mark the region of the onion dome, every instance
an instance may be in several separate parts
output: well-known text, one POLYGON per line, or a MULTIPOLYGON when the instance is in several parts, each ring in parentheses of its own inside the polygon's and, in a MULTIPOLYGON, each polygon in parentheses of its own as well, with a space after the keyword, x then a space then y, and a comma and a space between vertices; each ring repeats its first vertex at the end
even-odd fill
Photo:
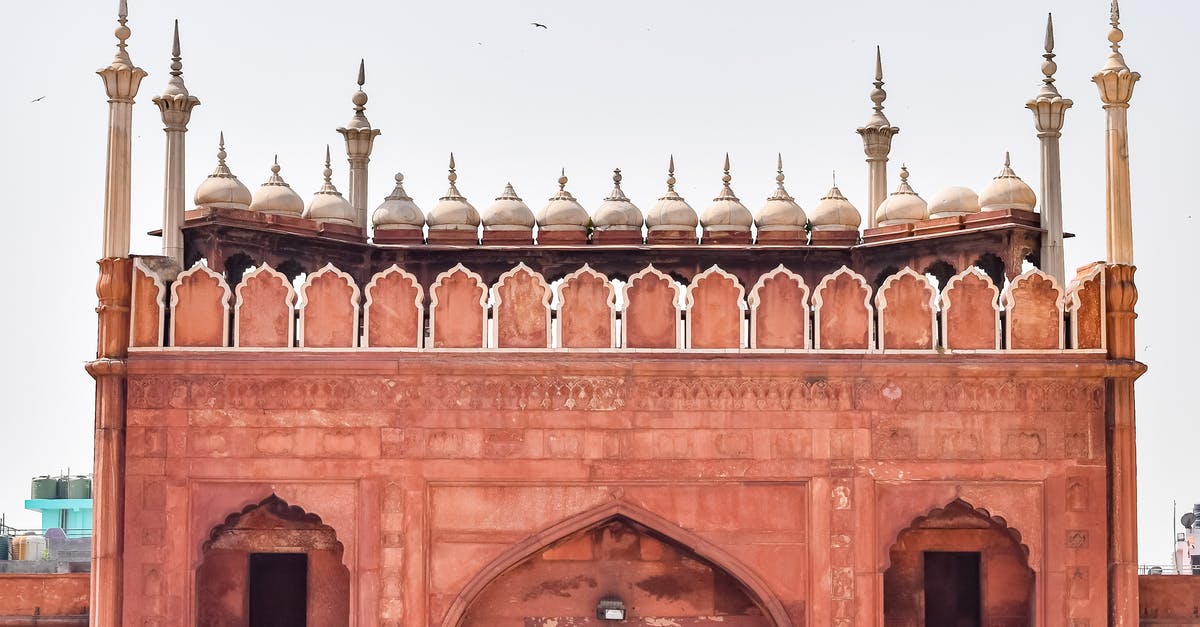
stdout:
POLYGON ((909 175, 906 166, 902 166, 900 174, 901 182, 897 188, 876 210, 876 223, 880 226, 885 226, 910 223, 926 219, 928 215, 928 205, 912 188, 907 182, 909 175))
POLYGON ((402 185, 404 178, 403 174, 398 173, 394 176, 396 184, 394 190, 372 214, 372 221, 374 228, 378 230, 403 229, 421 229, 425 221, 423 212, 407 194, 402 185))
POLYGON ((704 228, 709 231, 725 231, 748 232, 753 221, 752 215, 736 196, 730 186, 731 179, 728 152, 724 164, 723 187, 711 205, 705 208, 700 221, 704 228))
POLYGON ((220 134, 217 168, 197 188, 194 199, 197 208, 227 208, 248 210, 252 199, 249 191, 228 168, 225 161, 227 155, 225 151, 223 133, 220 134))
POLYGON ((760 210, 755 218, 755 223, 759 231, 802 231, 807 221, 807 216, 802 208, 787 191, 784 186, 785 176, 783 172, 781 155, 779 155, 777 165, 777 189, 760 210))
POLYGON ((324 183, 310 201, 303 217, 318 221, 340 223, 352 225, 356 223, 357 212, 336 188, 331 181, 332 173, 329 148, 327 145, 324 173, 324 183))
POLYGON ((930 218, 940 218, 960 216, 969 214, 978 213, 980 209, 979 198, 975 192, 969 188, 960 186, 952 186, 941 189, 930 198, 928 209, 930 218))
POLYGON ((482 220, 485 230, 531 230, 535 223, 534 213, 517 194, 509 182, 501 195, 496 198, 494 203, 484 211, 482 220))
POLYGON ((304 210, 304 201, 284 180, 279 174, 280 168, 277 155, 271 169, 272 173, 268 180, 259 187, 254 193, 248 209, 264 213, 300 216, 304 210))
POLYGON ((593 224, 596 230, 641 230, 644 220, 641 211, 625 195, 620 186, 622 177, 619 169, 615 169, 613 177, 614 187, 610 194, 596 210, 593 219, 593 224))
POLYGON ((1032 188, 1019 178, 1012 169, 1010 157, 1006 152, 1005 164, 1000 172, 982 191, 979 195, 979 203, 982 211, 989 211, 1011 209, 1018 209, 1028 211, 1033 211, 1036 204, 1036 196, 1032 188))
POLYGON ((558 179, 559 191, 549 198, 549 203, 538 213, 537 220, 539 231, 567 231, 586 230, 590 218, 587 212, 565 188, 568 179, 565 175, 565 168, 558 179))
POLYGON ((476 231, 481 221, 478 211, 459 192, 456 187, 457 175, 455 171, 455 164, 453 152, 450 156, 448 180, 449 187, 445 195, 439 198, 439 202, 427 213, 427 222, 431 230, 463 230, 476 231))
POLYGON ((861 216, 859 212, 849 200, 845 198, 835 183, 830 189, 825 196, 820 199, 809 215, 809 223, 813 231, 857 231, 861 224, 861 216))
POLYGON ((649 211, 646 216, 646 225, 651 230, 695 230, 699 220, 695 211, 674 189, 675 181, 673 155, 669 164, 669 176, 667 180, 667 191, 649 211))

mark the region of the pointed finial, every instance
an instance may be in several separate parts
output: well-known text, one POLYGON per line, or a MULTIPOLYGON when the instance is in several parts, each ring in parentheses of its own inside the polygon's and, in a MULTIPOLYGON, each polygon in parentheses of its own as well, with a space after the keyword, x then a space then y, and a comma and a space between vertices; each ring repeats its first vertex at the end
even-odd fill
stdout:
POLYGON ((227 156, 225 149, 225 142, 223 134, 223 131, 219 131, 219 149, 217 154, 219 167, 223 167, 226 165, 225 160, 227 156))
POLYGON ((724 173, 722 179, 724 185, 727 189, 731 181, 729 153, 727 152, 725 155, 724 166, 724 173))
POLYGON ((1006 150, 1005 156, 1004 167, 1008 168, 1011 167, 1011 161, 1010 152, 1006 150))
POLYGON ((836 178, 836 170, 832 170, 832 183, 833 187, 837 187, 836 178))
POLYGON ((449 167, 448 180, 453 187, 457 179, 455 160, 453 152, 451 152, 449 159, 449 167))
POLYGON ((1123 33, 1120 28, 1120 15, 1119 6, 1117 0, 1112 0, 1110 11, 1110 21, 1111 29, 1108 36, 1113 54, 1119 54, 1119 49, 1120 43, 1123 39, 1123 33))
POLYGON ((332 174, 330 152, 330 148, 328 143, 326 149, 325 163, 325 167, 323 173, 325 180, 326 185, 331 185, 331 180, 332 174))
POLYGON ((1053 28, 1052 13, 1048 13, 1047 25, 1046 30, 1044 48, 1046 53, 1052 53, 1054 46, 1054 37, 1053 28))
POLYGON ((669 163, 668 175, 669 174, 667 181, 668 188, 668 192, 673 192, 676 181, 674 176, 675 166, 672 153, 670 156, 669 163))
POLYGON ((782 189, 784 184, 785 176, 783 171, 782 158, 781 153, 777 153, 777 174, 776 179, 778 186, 782 189))
POLYGON ((886 99, 887 94, 883 87, 884 83, 883 78, 881 55, 881 49, 877 44, 876 51, 876 66, 874 88, 871 93, 870 97, 874 105, 874 111, 878 114, 882 114, 883 108, 883 104, 886 99))
POLYGON ((278 175, 281 169, 278 160, 278 156, 277 153, 274 157, 274 162, 271 168, 272 174, 278 175))
POLYGON ((1110 10, 1110 23, 1113 28, 1119 28, 1120 13, 1118 0, 1112 0, 1110 10))
POLYGON ((118 19, 119 26, 115 29, 114 34, 118 40, 118 50, 115 56, 113 65, 132 68, 132 62, 129 57, 126 48, 126 41, 131 37, 131 31, 127 25, 128 17, 128 9, 126 0, 119 0, 118 19))
POLYGON ((182 67, 181 60, 181 51, 179 33, 179 23, 177 18, 174 22, 174 32, 173 37, 171 73, 172 76, 180 76, 182 67))
POLYGON ((1054 75, 1057 70, 1057 65, 1054 59, 1056 55, 1053 53, 1054 41, 1052 14, 1048 14, 1044 47, 1046 52, 1042 55, 1044 59, 1041 69, 1044 75, 1043 84, 1039 97, 1044 96, 1052 97, 1059 96, 1057 89, 1053 84, 1055 81, 1054 75))
POLYGON ((365 59, 360 59, 360 66, 358 74, 357 83, 360 88, 361 89, 365 83, 365 59))
POLYGON ((365 106, 368 101, 368 97, 362 88, 365 82, 365 60, 360 60, 360 65, 357 78, 357 83, 359 88, 352 97, 352 102, 354 105, 355 114, 355 119, 351 121, 351 127, 357 127, 365 123, 365 106), (356 124, 355 120, 358 120, 362 124, 356 124))
POLYGON ((615 168, 613 172, 614 172, 613 178, 614 186, 619 188, 622 180, 621 172, 619 168, 615 168))
POLYGON ((565 168, 562 168, 560 175, 558 179, 559 190, 562 191, 565 189, 565 186, 568 181, 568 179, 565 174, 565 168))
POLYGON ((909 174, 906 163, 902 163, 900 175, 899 174, 902 183, 906 183, 909 176, 909 174))

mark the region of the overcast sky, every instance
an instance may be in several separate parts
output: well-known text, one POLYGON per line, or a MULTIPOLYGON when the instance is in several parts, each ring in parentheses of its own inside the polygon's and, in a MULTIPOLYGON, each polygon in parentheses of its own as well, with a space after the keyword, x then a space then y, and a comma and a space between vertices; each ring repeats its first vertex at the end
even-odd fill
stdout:
MULTIPOLYGON (((1038 142, 1025 101, 1038 91, 1045 12, 1054 11, 1061 93, 1074 101, 1062 138, 1065 218, 1068 268, 1104 257, 1104 117, 1091 76, 1107 59, 1108 0, 764 2, 610 0, 603 2, 461 0, 457 2, 206 0, 130 0, 131 58, 148 72, 134 110, 133 253, 157 253, 161 244, 143 233, 161 226, 164 138, 152 99, 168 78, 172 19, 181 20, 186 85, 201 100, 188 134, 188 194, 213 167, 218 130, 225 130, 230 168, 252 189, 265 180, 277 152, 285 179, 306 198, 319 188, 325 143, 333 144, 335 183, 347 192, 343 139, 333 130, 349 121, 358 60, 367 59, 368 118, 381 130, 370 167, 372 208, 390 191, 393 173, 404 171, 407 190, 426 211, 444 190, 446 155, 456 152, 460 190, 481 209, 510 181, 535 210, 553 191, 560 166, 567 169, 570 190, 591 210, 609 190, 612 167, 622 168, 626 193, 645 210, 662 192, 668 153, 676 155, 678 190, 698 208, 719 191, 722 155, 731 152, 734 189, 753 211, 773 190, 775 153, 783 152, 789 191, 808 209, 829 186, 833 169, 846 196, 865 209, 866 169, 857 127, 868 118, 875 43, 883 46, 888 116, 902 131, 893 144, 890 189, 901 161, 909 164, 912 186, 926 198, 948 184, 982 188, 997 172, 1008 149, 1018 174, 1038 188, 1038 142)), ((95 264, 100 248, 107 104, 96 70, 113 58, 116 1, 16 2, 6 8, 6 87, 0 95, 0 142, 5 226, 0 231, 0 254, 9 271, 2 322, 9 335, 0 426, 0 512, 24 527, 39 521, 23 507, 31 475, 91 469, 93 388, 82 366, 95 352, 95 264)), ((1172 499, 1184 510, 1200 500, 1191 452, 1200 440, 1194 400, 1197 342, 1193 270, 1200 209, 1189 195, 1197 171, 1193 31, 1200 18, 1200 2, 1128 0, 1123 13, 1127 63, 1142 74, 1129 115, 1139 308, 1139 356, 1151 369, 1138 383, 1141 562, 1164 563, 1171 551, 1172 499)))

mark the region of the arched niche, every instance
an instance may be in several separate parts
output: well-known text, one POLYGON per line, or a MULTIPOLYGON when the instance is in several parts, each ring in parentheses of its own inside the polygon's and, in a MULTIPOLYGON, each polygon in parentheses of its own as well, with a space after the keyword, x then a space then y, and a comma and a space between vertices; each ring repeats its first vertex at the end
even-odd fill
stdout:
POLYGON ((350 588, 349 572, 342 562, 344 549, 333 528, 322 523, 321 518, 272 495, 231 515, 211 531, 201 550, 201 561, 196 573, 197 627, 234 627, 250 625, 251 613, 273 610, 278 603, 302 604, 305 624, 338 627, 349 626, 350 588), (297 583, 297 571, 301 563, 303 570, 297 583))
POLYGON ((624 624, 643 625, 692 624, 686 619, 717 617, 720 623, 749 627, 791 627, 793 623, 781 604, 759 576, 716 545, 657 516, 620 499, 567 519, 513 546, 477 573, 454 599, 441 622, 441 627, 504 627, 525 625, 525 617, 558 620, 558 624, 593 624, 598 600, 612 596, 622 600, 628 613, 624 624))
POLYGON ((888 566, 884 573, 884 625, 997 625, 1030 626, 1034 624, 1035 575, 1029 564, 1029 549, 1022 543, 1020 533, 1008 526, 1007 521, 960 499, 915 519, 899 535, 889 550, 888 566))

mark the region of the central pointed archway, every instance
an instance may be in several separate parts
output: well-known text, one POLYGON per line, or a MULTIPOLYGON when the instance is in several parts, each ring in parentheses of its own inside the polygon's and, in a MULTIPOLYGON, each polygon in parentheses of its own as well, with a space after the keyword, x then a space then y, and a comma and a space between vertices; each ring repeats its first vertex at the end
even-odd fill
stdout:
POLYGON ((619 499, 549 527, 509 549, 477 574, 457 596, 442 621, 442 627, 504 627, 527 624, 527 618, 577 625, 611 624, 595 620, 596 603, 602 598, 619 598, 628 611, 626 625, 661 624, 661 620, 717 619, 729 627, 792 627, 782 604, 757 575, 716 545, 649 512, 619 499))

